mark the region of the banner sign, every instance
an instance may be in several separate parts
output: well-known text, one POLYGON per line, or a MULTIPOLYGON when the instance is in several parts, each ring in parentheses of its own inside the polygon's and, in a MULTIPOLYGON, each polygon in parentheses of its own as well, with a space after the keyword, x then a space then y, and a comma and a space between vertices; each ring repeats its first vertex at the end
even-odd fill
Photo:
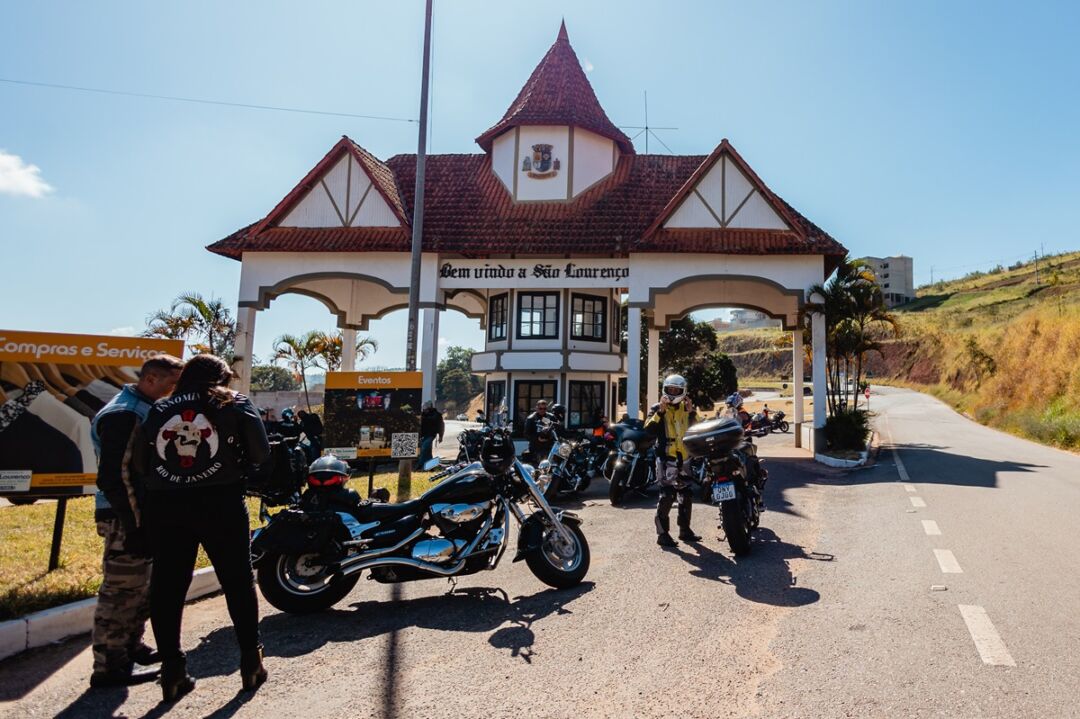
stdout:
POLYGON ((0 329, 0 495, 39 496, 67 496, 94 493, 98 461, 91 437, 91 419, 125 384, 138 382, 136 373, 144 361, 162 353, 182 357, 185 344, 178 340, 13 331, 0 329))
POLYGON ((629 286, 630 271, 629 260, 624 258, 604 259, 544 260, 527 259, 481 260, 458 259, 445 261, 438 267, 438 287, 445 288, 614 288, 629 286))
POLYGON ((361 457, 396 458, 416 457, 418 452, 422 383, 422 372, 331 372, 326 375, 324 410, 324 440, 327 452, 341 459, 351 459, 361 457))

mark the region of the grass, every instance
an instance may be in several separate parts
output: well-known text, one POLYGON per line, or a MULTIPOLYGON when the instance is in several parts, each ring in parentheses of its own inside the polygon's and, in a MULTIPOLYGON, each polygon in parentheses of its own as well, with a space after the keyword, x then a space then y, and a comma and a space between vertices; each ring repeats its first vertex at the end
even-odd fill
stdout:
MULTIPOLYGON (((47 573, 48 561, 56 504, 52 502, 41 502, 27 506, 0 507, 0 534, 4 549, 0 556, 0 622, 62 604, 96 596, 101 580, 102 541, 96 533, 93 496, 68 500, 59 569, 47 573)), ((418 496, 430 487, 430 473, 413 473, 411 496, 418 496)), ((376 473, 374 486, 387 488, 396 495, 397 472, 376 473)), ((363 496, 367 495, 367 475, 351 480, 350 486, 363 496)), ((248 503, 253 527, 258 525, 258 502, 250 499, 248 503)), ((197 567, 209 566, 209 561, 200 549, 197 567)))

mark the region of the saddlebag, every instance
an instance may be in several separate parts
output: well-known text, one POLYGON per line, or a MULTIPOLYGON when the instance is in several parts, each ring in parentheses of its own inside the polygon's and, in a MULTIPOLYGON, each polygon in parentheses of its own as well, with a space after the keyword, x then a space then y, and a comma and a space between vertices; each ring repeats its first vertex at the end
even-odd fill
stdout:
POLYGON ((329 549, 341 524, 335 512, 308 512, 292 509, 286 509, 274 515, 267 526, 258 531, 252 543, 252 553, 257 556, 267 551, 272 551, 285 554, 320 553, 329 549))

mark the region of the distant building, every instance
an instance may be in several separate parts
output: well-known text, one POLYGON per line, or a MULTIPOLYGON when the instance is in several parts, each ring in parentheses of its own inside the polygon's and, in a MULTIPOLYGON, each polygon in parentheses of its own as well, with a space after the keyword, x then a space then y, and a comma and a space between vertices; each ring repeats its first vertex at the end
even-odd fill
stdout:
POLYGON ((730 313, 730 320, 726 321, 719 319, 713 320, 712 325, 718 331, 730 331, 767 328, 772 329, 778 329, 782 327, 781 321, 772 318, 760 311, 748 309, 732 309, 730 313))
POLYGON ((913 275, 913 258, 901 255, 882 258, 876 257, 865 257, 861 259, 869 265, 881 286, 887 308, 891 308, 916 299, 913 275))

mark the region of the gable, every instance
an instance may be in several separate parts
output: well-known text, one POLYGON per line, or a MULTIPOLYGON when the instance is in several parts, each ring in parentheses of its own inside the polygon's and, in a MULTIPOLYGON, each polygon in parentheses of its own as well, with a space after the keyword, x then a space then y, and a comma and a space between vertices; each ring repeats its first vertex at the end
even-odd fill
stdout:
POLYGON ((793 230, 763 192, 762 187, 745 173, 727 152, 723 152, 709 170, 702 176, 664 224, 665 228, 724 228, 782 230, 793 230))
POLYGON ((277 226, 314 228, 329 227, 400 227, 400 222, 382 195, 373 184, 370 177, 352 153, 345 153, 330 169, 326 171, 300 199, 280 222, 277 226))

